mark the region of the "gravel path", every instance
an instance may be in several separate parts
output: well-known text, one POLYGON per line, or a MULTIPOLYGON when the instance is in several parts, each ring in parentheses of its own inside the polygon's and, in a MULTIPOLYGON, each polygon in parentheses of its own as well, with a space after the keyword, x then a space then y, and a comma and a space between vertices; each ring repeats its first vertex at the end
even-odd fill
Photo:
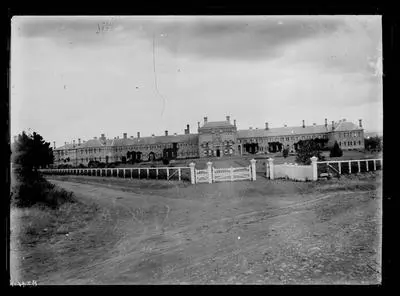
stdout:
POLYGON ((58 177, 49 180, 57 185, 73 192, 82 201, 95 202, 110 212, 106 224, 95 221, 71 236, 78 240, 85 235, 92 235, 93 245, 82 245, 82 253, 66 254, 60 260, 73 260, 75 256, 98 256, 83 265, 71 265, 41 276, 36 282, 46 284, 180 284, 184 283, 207 284, 287 284, 376 284, 380 282, 380 207, 381 197, 370 185, 375 184, 373 180, 341 180, 335 183, 274 182, 263 179, 252 182, 240 182, 191 185, 179 183, 144 180, 124 180, 90 177, 58 177), (340 185, 348 189, 342 191, 340 185), (100 243, 108 240, 108 244, 100 243))

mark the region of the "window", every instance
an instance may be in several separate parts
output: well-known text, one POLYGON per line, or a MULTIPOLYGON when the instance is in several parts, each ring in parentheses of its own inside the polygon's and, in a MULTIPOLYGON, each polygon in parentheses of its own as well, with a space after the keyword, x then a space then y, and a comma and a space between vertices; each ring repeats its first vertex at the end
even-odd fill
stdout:
POLYGON ((359 145, 361 145, 361 141, 359 141, 359 145))
POLYGON ((355 140, 354 142, 354 146, 356 146, 357 145, 355 140))

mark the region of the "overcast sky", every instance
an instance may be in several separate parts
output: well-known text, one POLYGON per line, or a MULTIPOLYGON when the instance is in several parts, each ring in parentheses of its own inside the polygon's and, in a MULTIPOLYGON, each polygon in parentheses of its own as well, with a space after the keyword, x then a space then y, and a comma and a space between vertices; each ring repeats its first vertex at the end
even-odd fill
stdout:
POLYGON ((162 135, 166 129, 171 133, 182 133, 188 123, 192 132, 197 132, 197 123, 207 116, 209 121, 225 120, 226 114, 237 120, 238 129, 263 128, 266 121, 272 127, 301 125, 303 118, 309 124, 323 124, 326 117, 329 122, 345 118, 356 123, 361 118, 366 131, 382 131, 381 16, 262 16, 119 17, 13 17, 12 21, 11 50, 11 134, 15 135, 30 128, 58 146, 79 138, 86 140, 104 133, 111 139, 127 131, 129 137, 140 131, 142 136, 162 135))

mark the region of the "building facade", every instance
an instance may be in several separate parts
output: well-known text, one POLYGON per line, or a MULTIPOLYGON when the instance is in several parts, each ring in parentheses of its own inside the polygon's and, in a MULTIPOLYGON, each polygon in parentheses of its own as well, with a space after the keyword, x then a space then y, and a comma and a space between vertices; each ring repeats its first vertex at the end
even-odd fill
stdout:
POLYGON ((306 126, 304 120, 301 126, 270 128, 267 122, 264 128, 251 128, 243 130, 237 130, 236 119, 232 124, 229 116, 225 116, 227 120, 210 122, 206 116, 202 126, 199 121, 197 133, 190 133, 189 124, 184 130, 184 134, 169 135, 167 130, 163 136, 141 137, 139 131, 136 137, 128 137, 125 132, 122 138, 107 139, 104 134, 89 140, 81 142, 81 138, 76 142, 66 143, 62 146, 54 149, 54 166, 65 165, 76 167, 80 165, 86 166, 91 161, 96 161, 104 163, 157 160, 165 158, 170 159, 178 159, 208 157, 225 157, 259 153, 271 153, 278 152, 287 147, 291 152, 295 152, 299 141, 310 139, 325 139, 330 147, 337 141, 342 150, 348 150, 354 149, 359 150, 364 149, 364 133, 361 119, 357 125, 344 119, 328 124, 327 119, 323 125, 312 125, 306 126))

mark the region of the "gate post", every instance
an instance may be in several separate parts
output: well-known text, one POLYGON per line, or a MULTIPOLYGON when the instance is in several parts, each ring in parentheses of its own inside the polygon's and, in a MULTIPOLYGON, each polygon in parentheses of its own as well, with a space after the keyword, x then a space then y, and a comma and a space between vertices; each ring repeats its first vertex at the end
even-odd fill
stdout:
POLYGON ((314 156, 312 157, 311 158, 311 162, 312 160, 311 166, 312 164, 312 171, 313 181, 319 180, 318 179, 317 162, 318 158, 314 156))
POLYGON ((252 181, 255 181, 256 179, 256 166, 255 168, 256 161, 255 159, 251 159, 250 162, 251 162, 252 174, 252 181))
POLYGON ((208 183, 212 183, 212 162, 207 162, 208 179, 208 183))
POLYGON ((274 167, 273 160, 272 158, 268 158, 269 174, 270 179, 273 180, 274 178, 274 167))
POLYGON ((191 176, 191 184, 195 184, 195 163, 192 162, 188 165, 190 166, 191 176))

